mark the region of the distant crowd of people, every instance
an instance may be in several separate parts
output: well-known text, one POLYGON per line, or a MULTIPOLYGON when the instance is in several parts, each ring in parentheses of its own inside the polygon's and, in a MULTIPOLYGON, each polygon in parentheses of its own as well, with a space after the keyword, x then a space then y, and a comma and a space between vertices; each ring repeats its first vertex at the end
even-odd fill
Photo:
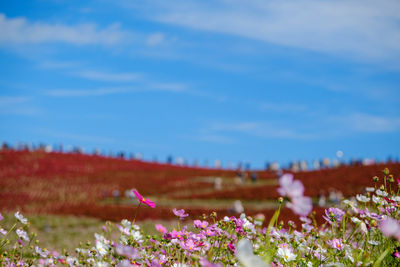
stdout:
MULTIPOLYGON (((290 162, 287 166, 282 166, 277 162, 267 162, 265 165, 265 169, 275 172, 278 174, 283 170, 288 170, 292 172, 296 172, 312 170, 316 170, 334 168, 344 165, 372 165, 378 162, 374 159, 370 158, 356 159, 352 159, 347 162, 342 160, 343 154, 342 150, 336 153, 337 157, 332 159, 328 158, 318 159, 311 162, 308 162, 304 160, 290 162)), ((32 151, 57 152, 76 153, 81 154, 83 153, 115 158, 126 159, 143 160, 143 156, 142 153, 128 153, 121 151, 115 153, 111 151, 107 153, 99 149, 95 149, 90 152, 85 151, 84 147, 78 146, 70 146, 65 147, 60 143, 55 145, 51 145, 43 143, 36 144, 34 143, 26 143, 20 142, 15 145, 12 145, 6 142, 3 142, 0 148, 2 150, 19 150, 32 151)), ((182 157, 178 157, 174 158, 172 155, 168 155, 164 163, 182 166, 203 167, 210 167, 221 168, 223 167, 221 159, 216 159, 212 165, 206 159, 202 165, 197 159, 190 163, 189 160, 182 157)), ((240 162, 237 164, 229 163, 225 165, 224 169, 241 170, 251 171, 251 164, 247 162, 240 162)), ((390 156, 385 162, 399 162, 399 158, 393 159, 390 156)), ((159 162, 157 157, 153 157, 152 162, 159 162)))

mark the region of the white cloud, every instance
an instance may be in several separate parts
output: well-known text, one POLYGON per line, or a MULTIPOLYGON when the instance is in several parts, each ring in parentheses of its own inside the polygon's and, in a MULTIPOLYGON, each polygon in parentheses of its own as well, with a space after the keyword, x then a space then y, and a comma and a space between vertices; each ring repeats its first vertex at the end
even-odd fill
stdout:
POLYGON ((86 89, 79 90, 73 89, 58 89, 48 90, 44 92, 44 94, 49 96, 56 97, 77 97, 98 96, 102 96, 116 94, 125 93, 133 90, 129 88, 117 87, 115 88, 108 88, 86 89))
POLYGON ((164 34, 160 33, 156 33, 152 34, 147 37, 147 42, 146 40, 147 45, 152 46, 160 44, 164 42, 165 38, 164 34))
POLYGON ((204 134, 197 137, 194 137, 198 140, 209 143, 224 144, 233 144, 237 142, 232 138, 225 136, 214 134, 204 134))
POLYGON ((269 139, 271 138, 294 139, 309 139, 318 137, 314 134, 303 133, 299 132, 294 129, 281 127, 272 123, 264 122, 238 122, 234 123, 215 123, 211 125, 211 131, 220 132, 235 132, 257 137, 269 139))
POLYGON ((98 71, 89 70, 86 70, 78 72, 77 71, 76 75, 86 79, 99 81, 114 82, 129 82, 137 80, 141 75, 142 74, 136 73, 110 73, 98 71))
POLYGON ((302 112, 306 110, 308 108, 304 105, 298 104, 276 103, 269 102, 268 102, 261 103, 260 108, 260 109, 265 111, 282 112, 302 112))
POLYGON ((387 133, 400 131, 400 117, 381 116, 362 113, 353 113, 346 116, 339 117, 335 117, 331 118, 331 122, 338 124, 343 130, 343 132, 347 131, 363 133, 387 133))
POLYGON ((9 44, 26 44, 52 42, 59 42, 68 43, 76 45, 83 45, 94 44, 111 45, 122 41, 127 38, 127 33, 122 31, 119 24, 113 24, 103 29, 98 29, 97 24, 80 24, 71 26, 60 24, 51 24, 39 22, 31 22, 22 17, 14 18, 7 18, 4 14, 0 14, 0 43, 9 44))
POLYGON ((166 83, 148 84, 144 83, 143 85, 122 87, 108 87, 104 88, 84 89, 55 89, 43 91, 45 95, 53 97, 78 97, 101 96, 132 93, 155 91, 164 92, 179 93, 183 92, 190 93, 190 91, 186 91, 186 86, 182 84, 166 83))
POLYGON ((25 103, 29 101, 30 99, 29 97, 19 96, 0 96, 0 107, 8 107, 13 105, 25 103))
POLYGON ((116 140, 114 138, 104 137, 82 134, 70 133, 62 131, 43 129, 35 129, 34 131, 37 133, 59 139, 66 140, 78 141, 83 142, 96 143, 100 144, 105 143, 115 143, 116 140))
POLYGON ((0 114, 10 115, 14 115, 33 116, 43 113, 41 109, 32 105, 30 102, 31 102, 31 98, 30 97, 22 96, 0 96, 0 114))
MULTIPOLYGON (((314 51, 332 53, 360 59, 373 59, 386 60, 400 57, 400 2, 396 0, 330 0, 324 1, 308 0, 275 1, 253 0, 246 1, 232 0, 199 1, 177 0, 169 1, 155 1, 156 5, 143 2, 139 4, 132 4, 131 7, 146 12, 148 17, 154 20, 199 30, 230 34, 274 44, 306 49, 314 51)), ((124 4, 129 5, 125 0, 124 4)))

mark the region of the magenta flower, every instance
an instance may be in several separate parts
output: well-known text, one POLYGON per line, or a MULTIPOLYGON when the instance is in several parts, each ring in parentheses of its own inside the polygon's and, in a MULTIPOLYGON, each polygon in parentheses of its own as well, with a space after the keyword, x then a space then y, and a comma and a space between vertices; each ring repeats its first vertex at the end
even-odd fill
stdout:
POLYGON ((174 214, 182 220, 187 217, 188 217, 188 214, 185 214, 185 213, 184 209, 182 209, 178 210, 174 208, 173 211, 174 214))
POLYGON ((312 200, 310 197, 300 196, 291 199, 291 202, 287 203, 287 207, 291 209, 295 214, 302 216, 307 216, 312 210, 312 200))
POLYGON ((285 174, 280 177, 279 182, 281 187, 277 189, 279 194, 282 196, 287 196, 290 198, 300 197, 303 196, 304 191, 304 187, 302 183, 298 180, 293 180, 293 175, 291 174, 285 174))
POLYGON ((138 200, 139 200, 139 202, 147 205, 152 208, 156 208, 154 207, 156 206, 154 202, 149 199, 145 199, 140 193, 135 190, 133 190, 133 192, 138 200))
POLYGON ((156 224, 155 227, 157 231, 163 234, 164 234, 168 231, 167 230, 164 226, 160 224, 156 224))
POLYGON ((384 235, 388 237, 395 237, 399 242, 400 240, 400 225, 398 221, 398 220, 388 217, 388 218, 380 222, 379 228, 384 235))

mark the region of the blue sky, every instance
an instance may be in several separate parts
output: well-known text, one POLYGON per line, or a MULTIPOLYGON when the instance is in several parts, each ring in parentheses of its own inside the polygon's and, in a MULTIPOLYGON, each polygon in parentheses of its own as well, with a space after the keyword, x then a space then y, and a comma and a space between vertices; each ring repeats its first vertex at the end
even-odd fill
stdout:
POLYGON ((303 1, 237 1, 233 0, 209 1, 172 0, 166 1, 94 1, 40 0, 34 1, 2 1, 0 7, 0 139, 14 144, 18 141, 82 146, 90 153, 95 147, 105 151, 141 152, 146 159, 164 160, 169 155, 186 158, 189 162, 220 159, 225 167, 228 163, 249 162, 255 167, 263 167, 266 161, 277 161, 283 164, 295 160, 312 160, 324 157, 334 158, 337 150, 343 150, 345 160, 362 157, 382 159, 400 156, 400 2, 396 0, 372 1, 303 1))

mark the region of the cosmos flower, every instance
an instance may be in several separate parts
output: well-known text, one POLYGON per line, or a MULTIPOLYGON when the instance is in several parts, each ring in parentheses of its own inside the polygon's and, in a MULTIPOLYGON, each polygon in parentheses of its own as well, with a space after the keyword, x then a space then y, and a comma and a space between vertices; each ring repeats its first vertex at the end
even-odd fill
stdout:
POLYGON ((26 224, 27 224, 28 220, 25 218, 23 218, 25 217, 18 212, 20 211, 17 211, 14 215, 21 223, 26 224))
POLYGON ((145 199, 140 193, 135 190, 133 190, 133 192, 138 200, 139 200, 139 202, 147 205, 152 208, 156 208, 154 207, 156 206, 154 202, 149 199, 145 199))
POLYGON ((20 238, 28 242, 30 241, 30 240, 27 233, 23 230, 21 229, 17 229, 16 232, 19 238, 20 238))
POLYGON ((325 210, 325 215, 323 215, 323 218, 331 224, 334 222, 340 223, 342 220, 345 213, 345 212, 338 208, 330 208, 327 210, 325 210))
POLYGON ((287 247, 279 247, 277 251, 277 256, 283 259, 285 261, 283 262, 288 262, 292 261, 296 259, 296 255, 292 253, 291 249, 287 247))
POLYGON ((163 225, 159 224, 155 224, 155 227, 157 231, 163 234, 164 234, 168 231, 167 230, 163 225))
POLYGON ((270 266, 264 262, 261 257, 255 255, 254 256, 252 243, 247 239, 241 239, 237 244, 237 248, 235 254, 239 260, 241 264, 246 267, 265 267, 270 266))
POLYGON ((208 224, 208 222, 206 221, 195 220, 194 222, 194 226, 197 228, 203 228, 203 229, 207 228, 208 224))
POLYGON ((340 239, 334 238, 332 240, 328 240, 327 242, 329 246, 338 250, 343 250, 344 246, 344 245, 341 238, 340 239))
POLYGON ((187 217, 188 217, 188 216, 187 212, 186 215, 184 209, 182 209, 178 210, 174 208, 173 211, 174 214, 182 220, 187 217))
POLYGON ((293 198, 292 197, 291 202, 287 203, 287 207, 291 209, 295 214, 302 216, 307 216, 312 210, 312 199, 309 197, 301 196, 299 197, 293 198))
POLYGON ((293 175, 291 174, 285 174, 281 176, 279 180, 280 188, 278 188, 278 190, 279 194, 283 196, 287 196, 290 198, 300 197, 303 196, 304 191, 304 187, 302 183, 298 180, 293 180, 293 175))
POLYGON ((389 217, 380 222, 379 228, 384 235, 388 237, 394 237, 398 240, 400 241, 400 225, 398 220, 389 217))

